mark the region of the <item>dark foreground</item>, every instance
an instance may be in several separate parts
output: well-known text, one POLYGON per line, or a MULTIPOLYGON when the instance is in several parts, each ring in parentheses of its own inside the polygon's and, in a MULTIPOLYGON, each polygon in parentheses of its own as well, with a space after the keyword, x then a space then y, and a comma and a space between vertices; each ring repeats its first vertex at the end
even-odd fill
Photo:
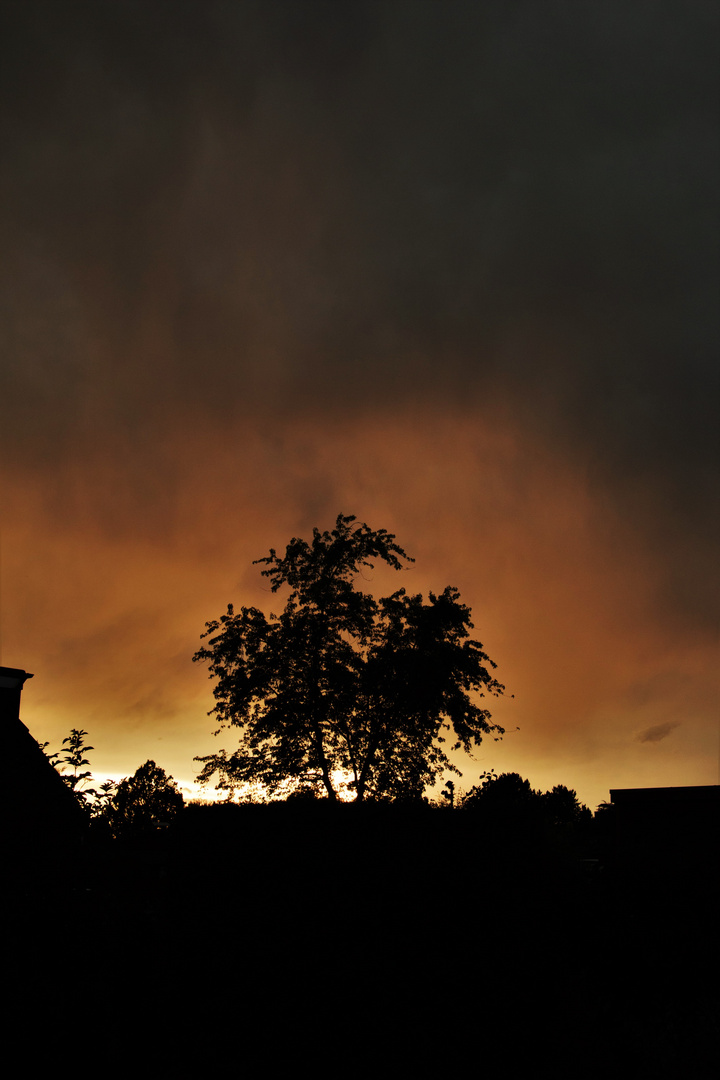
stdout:
POLYGON ((120 1070, 292 1074, 400 1076, 492 1068, 499 1076, 561 1068, 569 1075, 682 1073, 694 1076, 714 1075, 720 1039, 717 850, 692 842, 680 851, 624 854, 607 833, 528 830, 451 811, 312 806, 190 807, 165 834, 119 842, 91 838, 66 847, 36 845, 7 855, 4 919, 8 1026, 29 1062, 120 1070))

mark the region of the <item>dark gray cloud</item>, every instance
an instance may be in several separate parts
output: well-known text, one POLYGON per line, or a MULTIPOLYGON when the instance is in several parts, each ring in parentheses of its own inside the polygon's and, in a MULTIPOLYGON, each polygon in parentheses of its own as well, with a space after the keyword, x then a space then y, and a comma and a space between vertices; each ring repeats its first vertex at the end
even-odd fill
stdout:
POLYGON ((181 428, 190 440, 199 415, 226 431, 260 417, 269 428, 289 412, 362 411, 428 401, 485 415, 503 407, 517 423, 585 464, 590 477, 672 565, 666 602, 709 618, 710 553, 717 528, 717 200, 717 6, 709 3, 436 3, 158 2, 55 2, 0 3, 3 281, 3 454, 15 466, 57 469, 99 453, 123 462, 138 500, 156 483, 167 493, 174 458, 157 434, 181 428))
POLYGON ((653 743, 660 742, 671 734, 674 730, 680 726, 680 721, 669 721, 648 727, 636 735, 637 742, 646 743, 651 742, 653 743))

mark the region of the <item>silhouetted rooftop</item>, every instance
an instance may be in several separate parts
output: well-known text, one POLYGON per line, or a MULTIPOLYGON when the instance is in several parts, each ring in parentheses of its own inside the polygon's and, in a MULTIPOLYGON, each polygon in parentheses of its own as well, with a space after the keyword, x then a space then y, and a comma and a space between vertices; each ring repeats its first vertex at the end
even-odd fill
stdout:
POLYGON ((21 692, 24 684, 33 675, 21 669, 0 666, 0 721, 6 765, 0 790, 0 829, 3 840, 10 845, 23 844, 37 840, 54 838, 83 830, 86 823, 84 812, 70 790, 19 717, 21 692))

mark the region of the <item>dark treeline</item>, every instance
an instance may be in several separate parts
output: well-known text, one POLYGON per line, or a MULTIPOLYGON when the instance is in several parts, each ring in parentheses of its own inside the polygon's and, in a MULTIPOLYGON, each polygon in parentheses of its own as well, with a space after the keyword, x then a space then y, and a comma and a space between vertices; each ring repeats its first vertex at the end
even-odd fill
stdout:
POLYGON ((73 955, 89 980, 100 978, 118 1015, 145 1009, 163 1026, 181 1021, 205 1039, 230 1024, 242 1046, 220 1044, 217 1060, 278 1064, 319 1023, 324 1053, 339 1053, 352 1035, 356 1056, 398 1054, 392 1074, 444 1056, 464 1065, 480 1053, 484 1061, 535 1065, 546 1057, 570 1067, 590 1053, 593 1064, 609 1068, 620 1053, 630 1068, 705 1067, 713 1046, 715 1015, 703 972, 716 950, 717 883, 707 864, 695 865, 694 878, 680 856, 640 874, 617 859, 611 810, 560 824, 541 811, 541 799, 503 817, 486 794, 453 809, 425 803, 361 804, 299 798, 263 804, 188 804, 170 820, 114 836, 90 827, 84 838, 27 851, 14 867, 9 888, 21 985, 42 970, 45 985, 60 997, 73 955))

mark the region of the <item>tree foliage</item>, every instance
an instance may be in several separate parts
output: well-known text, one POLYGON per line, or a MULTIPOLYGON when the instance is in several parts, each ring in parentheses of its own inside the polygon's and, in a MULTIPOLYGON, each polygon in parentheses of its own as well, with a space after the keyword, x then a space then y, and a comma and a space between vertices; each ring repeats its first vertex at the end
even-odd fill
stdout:
POLYGON ((166 827, 183 809, 184 799, 174 780, 152 760, 147 760, 132 776, 121 781, 105 812, 105 816, 114 836, 151 833, 166 827))
POLYGON ((461 803, 464 810, 481 810, 487 817, 507 821, 532 820, 545 822, 554 827, 571 827, 590 820, 592 816, 587 807, 580 803, 575 791, 562 785, 557 785, 545 793, 533 790, 529 781, 517 773, 505 773, 498 775, 491 771, 481 776, 481 782, 467 793, 461 803))
POLYGON ((215 714, 222 728, 239 729, 239 748, 202 757, 202 783, 217 773, 221 787, 258 783, 272 795, 288 784, 323 789, 331 800, 338 796, 339 777, 344 777, 356 800, 418 797, 445 770, 457 772, 444 751, 448 732, 452 748, 470 751, 486 734, 498 738, 502 733, 479 700, 486 694, 500 695, 505 688, 490 674, 495 665, 471 636, 471 614, 453 587, 425 599, 401 589, 380 600, 356 588, 357 575, 381 561, 398 572, 413 561, 386 530, 372 530, 353 516, 338 515, 333 531, 314 530, 311 542, 293 538, 282 556, 273 549, 259 561, 274 593, 286 586, 290 590, 282 614, 267 616, 256 608, 229 609, 220 619, 206 623, 205 644, 192 659, 207 662, 214 680, 215 714))
POLYGON ((92 778, 91 770, 84 768, 90 764, 89 760, 85 755, 95 748, 84 743, 89 732, 80 729, 71 729, 70 735, 63 739, 61 750, 52 757, 56 759, 53 763, 60 767, 63 780, 81 802, 85 802, 96 793, 93 788, 88 787, 88 783, 92 778))
POLYGON ((563 785, 556 785, 549 791, 545 792, 542 798, 546 816, 553 825, 564 826, 576 825, 583 821, 590 820, 592 816, 589 808, 579 802, 575 789, 569 789, 563 785))
MULTIPOLYGON (((70 735, 63 739, 61 749, 47 755, 50 762, 59 772, 65 784, 70 788, 79 804, 94 819, 103 815, 115 790, 115 785, 109 780, 97 787, 93 786, 94 778, 89 768, 90 762, 87 756, 94 748, 85 742, 88 732, 82 729, 71 729, 70 735)), ((45 742, 39 746, 45 752, 49 744, 45 742)))

